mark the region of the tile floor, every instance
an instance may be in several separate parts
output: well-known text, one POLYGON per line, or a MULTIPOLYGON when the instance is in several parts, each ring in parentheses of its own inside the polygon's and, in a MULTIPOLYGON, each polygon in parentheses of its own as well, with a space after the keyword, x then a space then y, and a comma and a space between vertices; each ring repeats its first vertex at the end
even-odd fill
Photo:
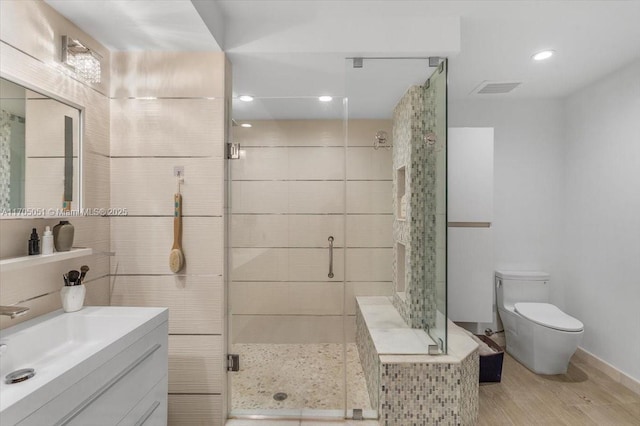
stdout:
MULTIPOLYGON (((571 425, 584 426, 640 426, 640 396, 610 378, 599 370, 580 362, 572 362, 566 375, 540 376, 531 372, 505 353, 502 383, 482 384, 480 388, 480 405, 478 426, 510 425, 515 426, 544 425, 553 426, 571 425)), ((348 426, 378 426, 377 421, 345 421, 323 422, 308 420, 244 420, 236 419, 227 421, 226 426, 329 426, 333 425, 348 426)))
POLYGON ((355 421, 351 420, 337 421, 324 421, 302 420, 250 420, 232 419, 227 421, 225 426, 379 426, 378 421, 355 421))
POLYGON ((493 426, 502 425, 574 425, 579 426, 604 425, 640 425, 640 396, 607 376, 598 369, 579 362, 572 362, 566 375, 544 376, 534 374, 505 353, 501 383, 480 385, 480 395, 479 425, 493 426))

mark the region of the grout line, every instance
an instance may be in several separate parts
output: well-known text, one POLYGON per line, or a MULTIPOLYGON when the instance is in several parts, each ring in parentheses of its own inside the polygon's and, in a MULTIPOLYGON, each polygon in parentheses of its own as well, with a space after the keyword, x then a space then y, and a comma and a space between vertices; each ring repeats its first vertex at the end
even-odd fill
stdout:
POLYGON ((252 314, 237 314, 231 313, 231 315, 241 317, 316 317, 320 318, 331 317, 342 318, 343 316, 350 317, 354 317, 357 315, 354 313, 348 313, 343 315, 342 313, 334 314, 273 314, 262 314, 258 313, 252 314))
POLYGON ((188 393, 173 393, 169 392, 168 395, 213 395, 220 396, 223 394, 219 393, 192 393, 194 392, 188 393))
POLYGON ((209 277, 207 278, 216 277, 222 277, 222 274, 119 274, 115 274, 111 273, 108 277, 124 277, 128 276, 139 277, 161 277, 165 276, 182 277, 209 277))
MULTIPOLYGON (((231 181, 232 183, 239 182, 344 182, 344 179, 235 179, 231 181)), ((393 179, 346 179, 346 181, 349 182, 393 182, 393 179)))
MULTIPOLYGON (((174 218, 174 215, 140 215, 129 214, 125 215, 119 215, 103 216, 110 218, 124 218, 128 217, 141 218, 174 218)), ((183 214, 182 217, 185 218, 223 218, 223 215, 187 215, 183 214)))
POLYGON ((224 100, 224 97, 159 97, 153 96, 151 97, 109 97, 109 100, 144 100, 148 101, 159 100, 224 100))
POLYGON ((392 281, 366 280, 359 281, 347 280, 343 281, 343 280, 330 281, 312 280, 311 281, 305 280, 268 280, 231 280, 230 283, 302 283, 331 283, 335 284, 352 283, 392 283, 392 281))
POLYGON ((91 150, 86 150, 85 149, 84 154, 90 154, 102 157, 108 159, 110 159, 111 158, 109 154, 105 154, 97 151, 91 150))
MULTIPOLYGON (((49 292, 35 296, 16 302, 9 306, 17 305, 28 302, 60 292, 60 291, 63 286, 62 285, 60 289, 49 292)), ((96 281, 102 279, 107 278, 110 276, 108 275, 104 275, 90 280, 84 281, 83 284, 89 284, 96 281)))
POLYGON ((220 337, 224 335, 220 333, 170 333, 167 335, 174 336, 220 336, 220 337))
POLYGON ((198 159, 215 159, 224 160, 224 158, 220 156, 211 156, 213 155, 205 156, 174 156, 176 155, 170 156, 154 156, 150 155, 146 156, 140 155, 124 155, 122 156, 112 155, 108 158, 115 159, 174 159, 191 159, 189 158, 198 159))
MULTIPOLYGON (((242 140, 238 141, 241 145, 242 149, 253 149, 257 148, 262 149, 277 148, 281 149, 292 148, 326 148, 341 149, 345 148, 350 149, 354 148, 359 149, 365 148, 366 149, 371 149, 374 147, 371 145, 308 145, 243 145, 242 140)), ((389 151, 379 151, 381 154, 385 152, 391 152, 389 151)))
MULTIPOLYGON (((231 249, 288 249, 292 250, 301 249, 327 249, 327 246, 232 246, 231 249)), ((336 249, 394 249, 392 246, 350 246, 334 245, 333 248, 336 249)))
MULTIPOLYGON (((294 213, 260 212, 256 213, 252 212, 236 212, 228 214, 233 218, 233 216, 250 216, 261 215, 268 216, 279 215, 302 216, 345 216, 345 213, 294 213)), ((393 213, 383 212, 385 213, 363 213, 347 213, 346 216, 393 216, 393 213)))
MULTIPOLYGON (((26 158, 31 159, 66 159, 66 157, 64 156, 29 156, 26 158)), ((72 156, 73 159, 77 159, 80 158, 76 155, 77 156, 72 156)))

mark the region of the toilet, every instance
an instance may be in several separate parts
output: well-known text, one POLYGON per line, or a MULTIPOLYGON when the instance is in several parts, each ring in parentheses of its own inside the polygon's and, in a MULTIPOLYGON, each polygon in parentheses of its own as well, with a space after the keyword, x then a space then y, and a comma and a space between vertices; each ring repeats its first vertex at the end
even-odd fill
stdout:
POLYGON ((504 326, 507 352, 532 371, 538 374, 550 375, 566 373, 570 359, 581 342, 585 327, 579 320, 568 315, 555 306, 549 303, 549 274, 543 272, 513 271, 495 271, 495 278, 498 312, 504 326))

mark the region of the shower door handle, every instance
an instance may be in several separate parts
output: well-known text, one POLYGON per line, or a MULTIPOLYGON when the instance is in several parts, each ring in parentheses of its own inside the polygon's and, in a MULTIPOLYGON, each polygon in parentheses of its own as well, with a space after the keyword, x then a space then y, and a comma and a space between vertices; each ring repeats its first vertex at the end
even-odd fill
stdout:
POLYGON ((328 275, 329 279, 334 277, 333 270, 333 245, 334 237, 330 235, 328 239, 329 243, 329 271, 328 275))

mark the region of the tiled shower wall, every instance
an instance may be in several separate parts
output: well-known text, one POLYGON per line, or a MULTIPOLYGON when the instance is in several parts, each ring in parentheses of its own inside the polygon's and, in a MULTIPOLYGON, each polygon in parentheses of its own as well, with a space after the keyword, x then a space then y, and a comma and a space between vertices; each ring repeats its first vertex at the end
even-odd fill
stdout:
MULTIPOLYGON (((42 1, 1 1, 0 6, 0 70, 6 79, 20 82, 36 90, 83 107, 84 142, 83 175, 85 208, 109 208, 109 103, 108 98, 110 53, 106 49, 42 1), (74 79, 59 68, 59 47, 62 34, 80 39, 103 56, 102 82, 90 85, 74 79)), ((109 258, 103 254, 109 250, 109 219, 94 216, 69 219, 75 227, 74 246, 93 248, 96 254, 85 258, 53 263, 32 268, 0 273, 0 305, 18 304, 31 308, 27 314, 12 320, 4 316, 0 320, 0 328, 4 328, 57 309, 61 307, 59 291, 62 286, 61 274, 86 263, 91 269, 87 278, 87 305, 109 305, 109 258)), ((27 241, 32 227, 36 227, 41 236, 45 226, 54 226, 59 220, 51 219, 18 219, 14 220, 0 220, 0 259, 27 255, 27 241)), ((59 207, 55 205, 38 207, 59 207)))
POLYGON ((391 204, 391 150, 373 150, 374 136, 379 129, 391 133, 390 120, 351 120, 348 124, 348 145, 345 151, 344 123, 339 120, 252 121, 253 128, 234 127, 234 142, 240 142, 243 153, 241 159, 231 161, 231 195, 232 281, 230 285, 233 342, 241 343, 314 343, 343 341, 343 308, 347 314, 347 340, 355 341, 355 295, 391 295, 391 236, 392 217, 391 204), (334 236, 334 279, 328 278, 328 238, 334 236))
POLYGON ((395 288, 393 303, 407 324, 414 328, 429 329, 431 337, 441 339, 444 346, 446 338, 446 235, 446 75, 443 71, 447 64, 443 62, 430 78, 431 84, 424 86, 413 86, 407 91, 394 110, 394 150, 393 165, 394 171, 404 167, 405 183, 398 182, 403 176, 394 172, 393 203, 394 212, 399 211, 399 190, 404 186, 407 200, 406 217, 394 219, 394 243, 403 244, 406 259, 404 267, 398 267, 398 260, 402 257, 395 253, 393 273, 395 288), (427 143, 425 137, 431 133, 437 139, 433 144, 427 143), (406 283, 402 292, 399 288, 398 279, 406 283), (404 273, 404 281, 397 275, 404 273))
POLYGON ((230 80, 228 64, 223 53, 204 53, 138 52, 140 53, 114 53, 111 98, 111 207, 127 209, 129 215, 111 218, 111 250, 116 253, 111 263, 113 305, 169 307, 169 425, 196 424, 221 425, 226 414, 223 398, 225 385, 224 356, 226 352, 224 325, 224 172, 225 98, 230 80), (178 183, 174 173, 174 166, 184 166, 184 182, 181 186, 183 201, 183 249, 187 266, 178 274, 171 273, 168 262, 173 240, 173 202, 178 183))
MULTIPOLYGON (((425 92, 423 86, 413 86, 407 91, 394 110, 394 171, 404 166, 406 179, 404 184, 407 200, 406 216, 404 220, 397 218, 394 222, 394 242, 404 245, 406 254, 404 269, 406 286, 404 292, 395 292, 393 300, 394 305, 408 325, 413 328, 427 329, 435 324, 435 272, 436 268, 435 243, 435 153, 433 148, 428 147, 423 139, 426 132, 424 121, 428 113, 425 107, 425 92)), ((395 258, 394 267, 394 283, 398 280, 395 270, 402 271, 395 258)), ((394 180, 394 195, 398 190, 398 175, 394 180)), ((393 208, 397 210, 398 196, 393 196, 393 208)))

